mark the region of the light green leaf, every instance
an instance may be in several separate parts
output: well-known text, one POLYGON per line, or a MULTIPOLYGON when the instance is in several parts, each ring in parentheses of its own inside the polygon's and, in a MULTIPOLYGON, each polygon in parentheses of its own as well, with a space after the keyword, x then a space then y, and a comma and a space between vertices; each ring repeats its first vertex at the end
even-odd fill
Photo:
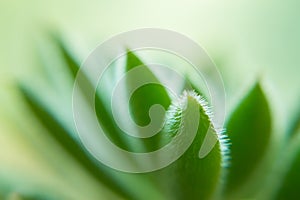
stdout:
POLYGON ((88 78, 85 73, 81 73, 79 77, 76 76, 80 68, 80 64, 78 62, 59 37, 54 35, 53 38, 62 54, 67 67, 68 67, 70 74, 74 82, 75 78, 81 79, 77 81, 81 84, 79 86, 83 94, 89 102, 92 102, 91 98, 95 98, 95 109, 98 120, 101 125, 105 131, 110 140, 116 145, 123 149, 131 151, 138 151, 140 141, 138 139, 129 137, 128 135, 121 130, 115 122, 112 115, 111 110, 108 109, 104 101, 104 97, 105 93, 102 91, 101 95, 98 90, 94 97, 94 88, 92 84, 88 78))
POLYGON ((71 73, 72 76, 75 77, 77 73, 79 68, 80 68, 79 60, 76 60, 76 58, 74 54, 69 51, 65 44, 60 37, 60 36, 55 33, 51 33, 53 34, 50 34, 51 38, 54 42, 57 45, 58 49, 62 55, 63 59, 71 73))
MULTIPOLYGON (((84 73, 81 73, 79 79, 80 87, 83 94, 87 99, 88 101, 92 101, 90 98, 95 98, 95 106, 96 113, 99 120, 99 122, 104 129, 110 139, 118 146, 124 149, 128 150, 132 150, 126 141, 129 140, 126 134, 123 133, 118 127, 114 121, 112 115, 106 107, 103 99, 99 92, 96 93, 95 97, 94 96, 94 88, 92 84, 88 78, 84 73)), ((57 45, 63 56, 63 59, 68 69, 74 82, 80 67, 80 65, 73 55, 68 49, 62 40, 57 36, 53 34, 53 39, 57 45)))
POLYGON ((267 149, 271 133, 271 117, 268 103, 264 93, 259 83, 257 83, 241 102, 231 116, 227 125, 226 130, 230 140, 231 146, 231 163, 227 177, 226 192, 229 193, 236 191, 251 175, 254 171, 264 155, 267 149))
MULTIPOLYGON (((46 105, 41 104, 41 102, 36 96, 29 92, 29 90, 21 85, 21 91, 24 97, 31 109, 44 126, 48 129, 52 136, 81 164, 96 178, 106 186, 124 198, 135 199, 160 199, 160 194, 158 194, 154 186, 149 182, 148 178, 141 175, 123 173, 112 169, 94 160, 81 144, 78 138, 71 137, 74 136, 73 130, 67 130, 56 118, 54 113, 50 113, 46 105)), ((101 98, 98 93, 95 95, 97 113, 101 124, 107 132, 110 138, 119 145, 124 147, 124 149, 128 149, 126 138, 118 136, 128 136, 119 130, 112 119, 112 116, 107 111, 101 98)), ((80 67, 68 51, 60 40, 56 40, 57 43, 64 55, 73 78, 74 80, 80 67)), ((81 80, 80 83, 84 83, 80 86, 87 100, 90 100, 93 88, 88 78, 83 74, 80 75, 81 80)))
MULTIPOLYGON (((207 113, 208 109, 203 100, 193 92, 188 92, 183 95, 180 105, 174 105, 169 112, 170 114, 165 128, 165 132, 161 141, 168 141, 176 139, 181 134, 187 134, 187 136, 192 133, 188 126, 195 124, 199 127, 196 130, 196 135, 191 145, 181 157, 169 166, 157 172, 153 173, 162 187, 167 199, 187 199, 191 200, 196 199, 208 199, 215 198, 215 193, 220 182, 222 166, 223 165, 224 157, 225 141, 219 139, 219 133, 215 130, 207 113), (205 158, 199 158, 199 154, 200 148, 204 145, 215 145, 205 158), (204 143, 205 134, 211 134, 216 140, 216 144, 204 143), (192 113, 197 111, 200 117, 198 122, 191 118, 190 113, 192 113)), ((180 149, 182 144, 181 143, 173 149, 180 149)))
POLYGON ((122 196, 126 197, 128 195, 126 191, 104 171, 109 170, 109 168, 102 166, 104 170, 100 170, 99 166, 97 166, 96 162, 85 152, 83 146, 81 146, 79 141, 72 137, 73 133, 70 133, 70 130, 67 130, 55 117, 37 98, 30 90, 23 85, 20 85, 20 91, 29 107, 33 113, 40 122, 49 132, 53 138, 57 140, 66 151, 74 158, 78 161, 78 164, 82 165, 85 169, 101 182, 102 182, 111 189, 122 196))
MULTIPOLYGON (((222 154, 223 144, 219 139, 217 131, 214 128, 207 113, 207 108, 196 94, 191 92, 186 93, 181 101, 185 102, 186 107, 181 104, 175 108, 175 112, 169 111, 174 114, 167 116, 165 125, 161 131, 153 137, 145 139, 134 138, 129 136, 120 129, 115 122, 111 112, 103 98, 100 94, 105 95, 101 91, 93 97, 93 86, 86 75, 81 73, 80 80, 82 92, 86 97, 86 101, 90 101, 94 97, 96 104, 96 110, 99 121, 111 140, 122 148, 129 150, 140 151, 141 144, 147 151, 157 149, 176 138, 181 134, 191 134, 188 128, 190 124, 197 124, 195 135, 195 139, 184 154, 176 161, 167 167, 161 170, 147 174, 129 174, 113 170, 94 160, 81 144, 78 138, 74 137, 74 130, 69 129, 56 118, 56 114, 49 111, 50 109, 39 99, 25 87, 21 85, 21 91, 27 103, 40 122, 46 127, 51 134, 61 145, 68 152, 89 172, 102 183, 115 192, 126 199, 208 199, 212 198, 219 184, 223 160, 222 154), (205 157, 200 159, 199 154, 200 148, 204 145, 212 145, 210 144, 204 144, 206 134, 210 134, 210 138, 214 138, 215 143, 210 153, 205 157), (187 113, 196 113, 200 114, 200 120, 195 122, 187 113), (178 123, 179 119, 184 125, 178 123), (154 185, 152 181, 156 181, 154 185)), ((160 104, 166 111, 169 106, 171 101, 165 88, 159 85, 159 81, 151 71, 146 67, 144 67, 144 73, 140 74, 141 79, 147 79, 156 83, 143 86, 133 93, 129 104, 132 116, 136 123, 142 126, 146 125, 151 122, 148 114, 150 107, 154 104, 160 104)), ((80 67, 68 51, 60 40, 56 40, 69 69, 71 76, 74 80, 80 67)), ((126 72, 130 72, 143 63, 134 54, 130 53, 127 58, 126 72)), ((132 83, 132 79, 126 83, 129 88, 132 83)), ((166 115, 161 115, 162 121, 166 115)), ((178 143, 180 148, 181 143, 178 143)))
MULTIPOLYGON (((134 92, 130 98, 129 105, 132 117, 135 122, 138 126, 146 126, 155 121, 157 122, 156 127, 150 129, 151 132, 154 132, 157 127, 161 129, 164 119, 165 115, 164 111, 166 111, 171 104, 171 100, 166 90, 160 83, 156 76, 152 73, 148 67, 144 65, 142 61, 132 52, 129 51, 127 54, 126 73, 135 73, 134 75, 127 79, 127 91, 130 91, 131 87, 135 87, 135 83, 142 81, 146 81, 150 82, 140 87, 134 92), (160 114, 158 109, 157 115, 151 119, 149 115, 150 108, 155 105, 160 105, 164 108, 160 114), (159 122, 162 124, 158 124, 159 122)), ((161 135, 161 131, 152 137, 141 139, 144 146, 146 152, 156 150, 160 147, 159 142, 161 135)), ((139 131, 139 136, 145 136, 145 131, 139 131)))
POLYGON ((4 199, 9 200, 53 200, 56 198, 52 197, 51 197, 47 194, 31 195, 25 195, 17 193, 13 193, 9 195, 4 199))

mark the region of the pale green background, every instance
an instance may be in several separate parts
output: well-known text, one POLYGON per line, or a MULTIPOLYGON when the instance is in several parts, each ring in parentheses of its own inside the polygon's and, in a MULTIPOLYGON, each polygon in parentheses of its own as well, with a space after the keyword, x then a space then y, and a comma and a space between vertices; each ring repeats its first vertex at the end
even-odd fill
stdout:
MULTIPOLYGON (((257 79, 262 80, 272 107, 278 132, 284 131, 294 116, 300 108, 299 102, 300 98, 300 2, 295 0, 281 1, 269 1, 265 0, 245 1, 238 0, 230 1, 189 1, 163 1, 159 0, 145 1, 136 0, 120 1, 85 1, 81 0, 73 1, 69 0, 63 1, 54 0, 50 1, 40 1, 36 0, 20 1, 0 0, 0 59, 1 63, 0 72, 0 89, 1 93, 0 102, 0 178, 4 178, 11 171, 19 177, 28 176, 33 173, 37 176, 50 178, 52 173, 63 173, 59 170, 48 166, 49 161, 55 166, 61 165, 50 160, 49 156, 56 156, 57 149, 47 157, 35 150, 56 145, 47 138, 37 138, 33 135, 43 131, 29 116, 14 88, 17 78, 28 76, 36 77, 39 69, 37 62, 37 43, 42 31, 49 29, 60 30, 79 49, 81 61, 97 45, 114 34, 142 27, 153 27, 170 29, 187 35, 203 46, 215 61, 222 73, 227 91, 228 113, 247 88, 257 79)), ((53 180, 53 184, 71 182, 76 185, 76 178, 67 176, 72 172, 64 173, 65 179, 53 180)), ((59 158, 64 161, 64 166, 72 165, 72 161, 68 161, 65 155, 59 154, 59 158)), ((80 188, 93 191, 93 188, 80 188)))

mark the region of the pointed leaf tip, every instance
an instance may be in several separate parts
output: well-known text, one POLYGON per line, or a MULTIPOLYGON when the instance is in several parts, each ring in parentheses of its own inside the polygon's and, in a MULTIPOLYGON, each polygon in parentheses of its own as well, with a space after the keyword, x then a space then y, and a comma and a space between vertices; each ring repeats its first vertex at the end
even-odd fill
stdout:
POLYGON ((226 185, 226 191, 228 194, 234 191, 246 181, 251 175, 263 157, 267 149, 271 134, 271 116, 269 106, 266 97, 260 84, 256 83, 250 91, 239 104, 232 114, 227 124, 227 131, 231 144, 231 165, 229 169, 228 178, 226 185))
POLYGON ((159 149, 159 140, 160 136, 159 129, 161 129, 160 123, 161 125, 164 120, 164 111, 166 111, 171 103, 171 100, 167 91, 155 75, 148 66, 143 63, 133 52, 129 50, 127 56, 127 60, 125 70, 127 78, 126 81, 126 91, 131 91, 132 89, 138 87, 132 94, 130 92, 126 95, 130 96, 129 98, 129 108, 131 116, 136 124, 135 128, 139 126, 144 127, 154 127, 148 130, 137 128, 137 132, 139 132, 139 135, 143 137, 145 134, 145 132, 153 132, 158 129, 158 133, 151 137, 145 139, 141 139, 141 142, 144 146, 146 151, 153 151, 159 149), (159 110, 154 111, 155 117, 151 116, 150 112, 153 107, 159 105, 159 110))
POLYGON ((167 199, 213 199, 220 181, 222 165, 222 150, 217 131, 212 126, 205 101, 193 92, 187 92, 180 98, 178 103, 173 103, 169 112, 169 116, 167 119, 167 127, 166 128, 167 132, 162 136, 166 137, 162 140, 171 140, 179 136, 177 134, 192 134, 189 127, 194 124, 198 126, 196 130, 196 134, 192 143, 180 158, 167 167, 158 172, 159 181, 167 193, 168 197, 167 199), (211 134, 217 141, 209 153, 204 157, 200 159, 199 154, 200 149, 205 145, 210 145, 205 143, 204 139, 208 134, 211 134), (198 112, 199 116, 199 121, 194 121, 197 119, 191 119, 190 117, 193 112, 198 112))

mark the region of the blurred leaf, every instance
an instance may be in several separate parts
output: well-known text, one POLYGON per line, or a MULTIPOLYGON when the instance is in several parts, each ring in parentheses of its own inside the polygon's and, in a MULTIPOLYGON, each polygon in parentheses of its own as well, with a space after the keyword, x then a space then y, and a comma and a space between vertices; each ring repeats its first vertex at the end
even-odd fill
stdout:
MULTIPOLYGON (((113 118, 111 111, 107 108, 102 96, 97 92, 96 96, 93 96, 94 88, 88 78, 84 73, 77 74, 80 67, 64 45, 60 39, 55 39, 63 55, 73 79, 78 78, 81 89, 86 98, 87 102, 91 102, 95 98, 96 106, 96 110, 99 121, 110 138, 114 142, 125 149, 130 149, 129 145, 133 145, 134 148, 140 144, 145 145, 147 151, 156 149, 172 140, 177 138, 181 134, 190 134, 188 127, 193 124, 199 124, 195 138, 186 152, 179 159, 169 166, 157 172, 153 172, 149 174, 129 174, 113 170, 95 160, 85 149, 77 138, 73 137, 75 130, 70 130, 56 118, 56 114, 50 112, 50 108, 44 104, 24 86, 20 87, 22 93, 30 108, 43 125, 47 128, 49 132, 85 169, 106 186, 121 196, 126 199, 166 199, 161 196, 171 199, 207 199, 212 198, 220 180, 222 157, 221 145, 217 133, 214 129, 207 112, 207 107, 200 98, 194 93, 190 92, 185 94, 183 100, 188 107, 182 105, 177 107, 166 123, 164 129, 158 134, 152 138, 142 139, 130 137, 118 127, 113 118), (206 134, 209 134, 217 143, 206 157, 200 159, 199 154, 200 148, 204 143, 206 134), (193 117, 190 116, 191 112, 200 114, 200 122, 195 122, 193 117), (182 120, 183 124, 178 124, 176 120, 182 120), (155 179, 157 184, 151 183, 155 179)), ((133 94, 130 100, 130 107, 132 116, 136 123, 142 126, 149 124, 151 120, 148 113, 154 104, 160 104, 166 111, 169 106, 171 101, 165 88, 159 85, 159 81, 155 76, 148 68, 144 66, 143 73, 138 74, 140 79, 158 83, 145 85, 137 89, 133 94)), ((126 72, 130 72, 143 63, 133 53, 129 53, 127 59, 126 72)), ((133 83, 134 79, 129 79, 126 86, 130 87, 133 83)), ((166 115, 161 115, 162 121, 166 115)), ((179 148, 182 143, 178 142, 179 148)))
MULTIPOLYGON (((148 178, 141 175, 123 173, 112 169, 93 159, 90 155, 76 138, 72 137, 74 135, 73 130, 68 130, 55 118, 55 114, 49 112, 49 110, 46 105, 42 105, 40 101, 25 88, 21 85, 21 91, 31 109, 44 126, 48 129, 52 136, 75 158, 96 178, 106 186, 115 192, 125 199, 160 199, 160 196, 153 185, 149 182, 148 178)), ((99 119, 101 124, 107 132, 109 137, 115 142, 126 149, 128 149, 127 143, 124 142, 124 138, 118 137, 121 132, 115 127, 117 127, 111 117, 108 113, 98 93, 96 94, 96 102, 97 114, 100 114, 99 119)), ((64 55, 73 78, 75 78, 80 67, 70 54, 67 49, 59 38, 54 38, 64 55)), ((84 73, 81 73, 79 77, 81 85, 80 86, 87 100, 92 100, 88 98, 93 98, 93 87, 91 83, 84 73)), ((127 136, 125 133, 121 136, 127 136)))
POLYGON ((117 171, 112 169, 93 159, 81 144, 72 137, 71 138, 72 133, 69 133, 60 123, 36 98, 36 97, 29 92, 28 89, 21 86, 20 88, 23 95, 27 103, 39 121, 47 128, 49 132, 61 145, 68 152, 95 178, 117 194, 126 199, 141 199, 142 197, 145 199, 160 199, 159 195, 154 187, 150 183, 147 178, 139 175, 133 174, 129 174, 117 171), (143 197, 147 194, 147 198, 143 197))
POLYGON ((11 194, 7 197, 4 199, 9 200, 53 200, 56 198, 49 197, 48 198, 46 194, 38 195, 22 195, 17 193, 13 193, 11 194))
POLYGON ((79 61, 77 60, 76 59, 74 55, 70 52, 62 40, 57 34, 54 33, 50 34, 50 35, 53 41, 54 41, 62 55, 63 58, 66 63, 73 77, 76 77, 77 72, 80 67, 79 61))
MULTIPOLYGON (((54 35, 53 38, 62 53, 64 61, 65 61, 68 68, 71 74, 73 81, 77 78, 79 83, 79 87, 80 87, 83 94, 87 99, 90 103, 94 97, 94 88, 92 84, 88 78, 84 73, 80 73, 80 76, 76 76, 80 68, 80 64, 76 60, 73 55, 69 52, 67 48, 63 42, 59 37, 54 35)), ((105 130, 108 136, 115 144, 124 149, 128 148, 127 144, 125 143, 126 139, 124 138, 127 134, 122 134, 122 132, 115 123, 110 114, 107 110, 104 104, 103 100, 98 92, 95 96, 95 107, 97 116, 102 126, 105 130)), ((71 98, 70 101, 71 103, 71 98)))
POLYGON ((288 168, 283 179, 280 179, 281 183, 281 185, 277 192, 276 198, 274 198, 279 200, 292 199, 300 199, 300 175, 299 171, 300 167, 300 129, 297 129, 291 139, 285 151, 287 153, 283 154, 287 157, 287 159, 283 158, 278 158, 287 162, 283 163, 283 166, 281 166, 283 169, 288 168))
MULTIPOLYGON (((179 135, 177 134, 191 134, 189 127, 190 126, 197 123, 191 118, 192 114, 191 113, 199 112, 200 118, 196 135, 191 146, 189 146, 187 150, 180 158, 170 165, 165 168, 152 174, 155 174, 167 197, 166 199, 187 199, 191 200, 196 199, 213 199, 220 180, 222 163, 223 161, 221 148, 222 142, 218 140, 218 136, 216 130, 215 131, 207 113, 207 108, 203 100, 193 92, 187 92, 180 101, 184 104, 172 107, 170 111, 171 115, 167 123, 166 132, 163 139, 168 141, 176 139, 179 135), (214 145, 210 143, 204 144, 204 139, 207 133, 212 135, 217 141, 211 152, 205 158, 199 158, 199 154, 200 148, 204 145, 214 145)), ((180 149, 182 144, 181 144, 173 149, 180 149)))
MULTIPOLYGON (((299 171, 300 167, 300 128, 298 128, 291 141, 290 142, 289 146, 287 146, 288 149, 291 148, 293 149, 293 146, 295 146, 295 150, 291 151, 288 151, 288 157, 291 157, 291 162, 289 162, 285 163, 286 166, 290 166, 288 171, 285 177, 281 182, 281 186, 278 191, 277 195, 275 199, 281 200, 288 199, 300 199, 300 175, 299 171), (294 142, 297 145, 293 145, 294 142)), ((282 158, 278 158, 281 159, 282 161, 282 158)))
MULTIPOLYGON (((159 110, 156 110, 156 116, 152 116, 152 119, 150 119, 149 112, 151 107, 157 104, 163 107, 166 112, 171 103, 171 100, 165 88, 161 85, 159 81, 156 77, 150 70, 134 53, 129 51, 127 54, 126 72, 132 72, 135 74, 127 79, 127 91, 130 91, 130 88, 135 87, 136 83, 142 81, 146 81, 150 84, 146 84, 140 87, 134 92, 130 98, 129 105, 132 117, 135 122, 138 126, 146 126, 151 123, 156 122, 164 122, 165 113, 161 112, 159 114, 159 110)), ((155 136, 148 138, 141 139, 146 149, 145 148, 145 152, 157 150, 160 146, 159 145, 159 141, 162 133, 160 132, 155 135, 155 136)), ((142 137, 145 131, 140 131, 140 134, 142 137)), ((156 124, 154 125, 159 125, 159 128, 161 128, 163 123, 160 124, 162 125, 156 124)), ((151 131, 155 131, 152 127, 151 131)))
MULTIPOLYGON (((31 94, 30 90, 23 85, 20 85, 20 90, 26 102, 31 110, 44 127, 48 130, 52 137, 56 139, 67 152, 72 155, 72 157, 76 159, 79 163, 81 165, 90 173, 96 178, 118 194, 125 197, 128 196, 127 192, 116 182, 106 173, 100 170, 93 159, 87 155, 87 152, 85 152, 83 147, 79 143, 65 127, 55 118, 53 114, 48 111, 46 107, 42 105, 42 104, 37 98, 37 97, 31 94)), ((103 168, 107 168, 104 165, 103 168)))
POLYGON ((292 124, 289 130, 288 131, 288 136, 293 137, 297 132, 300 128, 300 111, 299 111, 296 116, 293 122, 292 123, 292 124))
POLYGON ((299 199, 300 197, 300 190, 299 192, 300 184, 300 178, 299 174, 300 162, 300 154, 299 152, 296 160, 295 158, 295 162, 292 167, 284 181, 281 188, 280 187, 280 191, 276 199, 283 199, 281 200, 288 199, 299 199))
POLYGON ((64 61, 65 61, 68 68, 71 74, 73 81, 77 78, 82 92, 86 99, 90 102, 92 102, 92 99, 95 98, 95 109, 98 120, 104 130, 106 134, 113 143, 123 149, 135 152, 139 152, 140 146, 140 140, 136 138, 132 138, 122 131, 115 122, 111 113, 105 105, 103 95, 105 95, 102 90, 102 95, 97 91, 94 98, 94 88, 92 84, 84 72, 77 76, 77 74, 80 68, 80 64, 78 62, 59 37, 53 34, 53 38, 62 53, 64 61))
POLYGON ((233 113, 227 125, 227 131, 231 144, 232 142, 231 153, 231 165, 228 174, 226 187, 226 191, 229 193, 233 192, 249 178, 264 155, 267 149, 271 133, 271 119, 269 107, 267 100, 262 90, 262 89, 258 82, 251 90, 247 96, 242 100, 240 104, 233 113))
POLYGON ((300 149, 297 154, 297 156, 292 165, 292 166, 284 180, 283 180, 281 188, 280 188, 278 196, 275 198, 279 200, 292 199, 300 199, 300 189, 299 191, 300 185, 300 175, 299 171, 300 167, 300 149))

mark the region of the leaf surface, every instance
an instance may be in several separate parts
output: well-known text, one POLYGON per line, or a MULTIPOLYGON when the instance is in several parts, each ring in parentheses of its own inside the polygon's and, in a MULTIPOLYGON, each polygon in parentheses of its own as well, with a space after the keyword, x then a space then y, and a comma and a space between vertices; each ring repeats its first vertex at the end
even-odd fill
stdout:
MULTIPOLYGON (((137 86, 139 87, 132 93, 126 93, 129 97, 129 107, 131 116, 135 123, 135 128, 140 128, 137 131, 139 136, 146 137, 146 138, 141 139, 146 152, 156 150, 160 147, 159 142, 161 135, 161 131, 158 131, 162 128, 165 116, 165 112, 171 104, 171 100, 169 96, 167 91, 154 74, 134 53, 129 51, 127 54, 127 58, 126 67, 125 73, 130 73, 129 77, 126 79, 127 87, 126 86, 127 91, 130 91, 137 86), (147 137, 146 133, 152 133, 155 135, 152 137, 147 137), (139 127, 145 127, 148 126, 148 129, 143 129, 139 127), (139 84, 143 83, 143 85, 139 84)), ((123 105, 127 107, 127 104, 123 105)))
POLYGON ((226 191, 229 193, 233 192, 247 180, 251 175, 264 155, 268 147, 271 134, 271 117, 268 103, 264 93, 258 82, 241 102, 233 113, 228 122, 226 129, 231 145, 231 163, 228 174, 226 187, 226 191))
MULTIPOLYGON (((163 169, 155 173, 159 179, 168 199, 209 199, 214 198, 215 193, 220 182, 224 157, 225 142, 220 140, 217 132, 214 128, 207 113, 207 108, 205 103, 195 92, 186 92, 181 99, 181 105, 176 105, 170 109, 170 122, 167 122, 163 139, 167 141, 175 140, 182 134, 188 137, 193 132, 189 127, 197 125, 195 136, 191 144, 181 157, 170 165, 163 169), (212 150, 203 158, 199 157, 200 148, 205 145, 213 145, 212 150), (214 142, 204 142, 204 138, 208 134, 215 138, 214 142), (199 115, 199 121, 191 117, 191 113, 199 115)), ((174 148, 174 151, 182 148, 183 143, 182 142, 174 148)))

